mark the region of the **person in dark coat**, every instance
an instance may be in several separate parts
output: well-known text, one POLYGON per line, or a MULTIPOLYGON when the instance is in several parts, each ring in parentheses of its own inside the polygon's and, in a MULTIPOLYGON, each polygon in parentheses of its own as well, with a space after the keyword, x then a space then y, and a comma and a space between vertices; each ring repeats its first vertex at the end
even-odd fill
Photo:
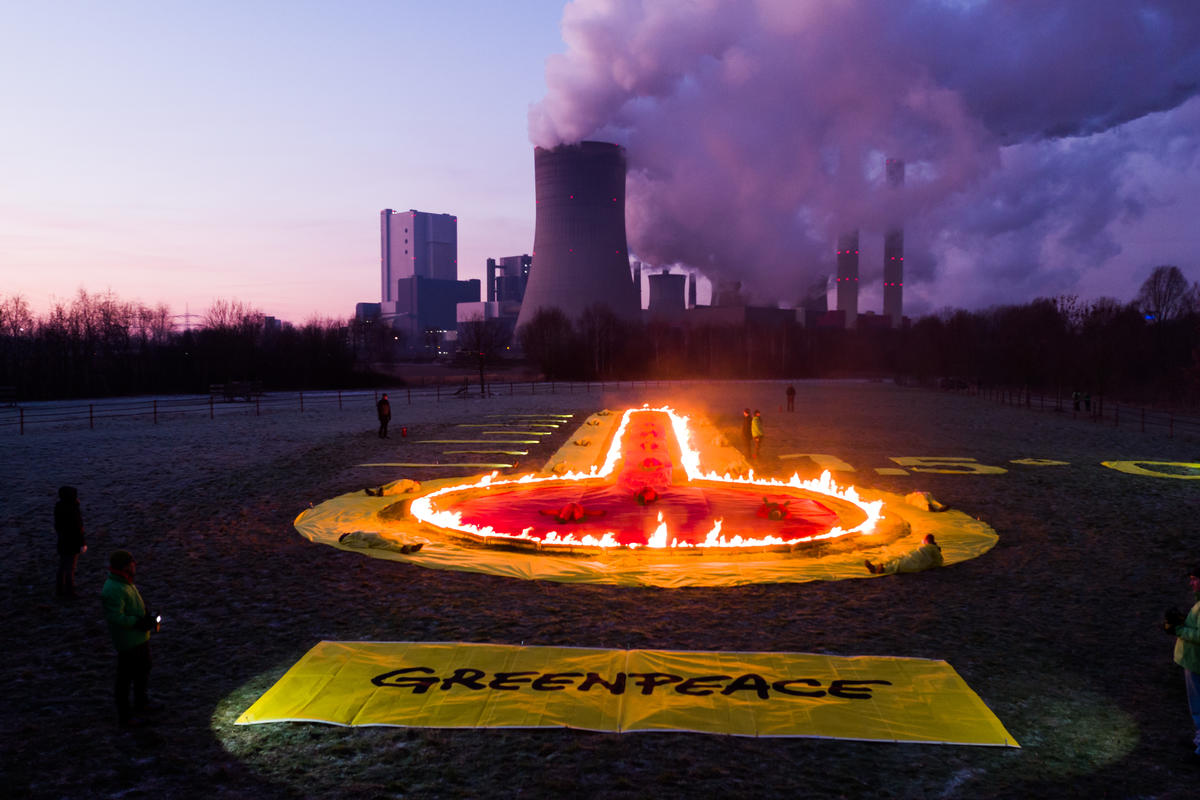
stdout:
POLYGON ((752 445, 753 445, 752 428, 752 414, 750 408, 744 408, 743 412, 742 427, 742 436, 744 443, 744 450, 748 458, 752 458, 753 454, 752 445))
POLYGON ((77 489, 70 486, 61 486, 59 490, 59 499, 54 508, 54 525, 57 536, 57 551, 59 558, 56 580, 56 594, 61 597, 78 598, 75 585, 75 571, 79 555, 87 550, 77 489))
POLYGON ((794 386, 790 385, 786 388, 787 412, 794 412, 795 408, 795 401, 796 391, 794 386))
POLYGON ((380 438, 387 438, 388 435, 387 430, 391 417, 390 403, 388 399, 388 395, 385 392, 377 403, 377 414, 380 424, 378 434, 380 438))

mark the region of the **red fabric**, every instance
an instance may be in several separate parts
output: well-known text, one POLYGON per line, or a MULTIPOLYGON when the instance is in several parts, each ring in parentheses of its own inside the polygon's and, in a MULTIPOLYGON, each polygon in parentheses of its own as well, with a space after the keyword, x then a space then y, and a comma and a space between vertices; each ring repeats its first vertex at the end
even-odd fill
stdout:
POLYGON ((579 538, 589 534, 598 538, 611 530, 621 545, 644 544, 657 528, 660 511, 673 538, 694 544, 702 542, 717 518, 723 519, 721 534, 726 537, 762 538, 769 535, 791 541, 826 532, 838 522, 837 515, 826 506, 805 496, 773 493, 766 496, 773 502, 788 502, 788 518, 777 521, 758 517, 764 494, 738 486, 714 487, 671 486, 659 491, 659 500, 644 506, 638 504, 633 493, 615 486, 591 487, 564 485, 545 487, 531 486, 498 488, 443 508, 460 512, 464 523, 493 528, 496 532, 514 535, 529 527, 529 535, 540 540, 550 531, 579 538), (542 511, 556 513, 570 503, 578 503, 587 512, 604 511, 603 515, 587 517, 576 522, 560 522, 542 511))
POLYGON ((670 442, 673 434, 668 415, 659 411, 640 411, 632 414, 621 441, 622 462, 612 484, 597 486, 572 485, 500 487, 441 509, 460 511, 462 522, 482 528, 489 527, 501 534, 518 535, 528 527, 528 536, 541 540, 551 531, 581 539, 588 534, 599 539, 610 530, 621 545, 645 545, 659 526, 660 512, 673 540, 694 544, 703 542, 717 520, 722 520, 721 535, 728 539, 773 536, 790 542, 825 532, 838 522, 835 511, 799 493, 765 495, 759 490, 737 486, 700 488, 687 485, 672 485, 673 469, 670 442))

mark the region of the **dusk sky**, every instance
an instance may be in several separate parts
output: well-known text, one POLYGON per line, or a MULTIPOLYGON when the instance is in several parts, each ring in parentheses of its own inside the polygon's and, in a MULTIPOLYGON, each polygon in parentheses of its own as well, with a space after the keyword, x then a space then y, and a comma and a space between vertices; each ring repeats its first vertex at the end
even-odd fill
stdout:
POLYGON ((199 314, 216 298, 236 298, 289 321, 349 316, 356 302, 378 300, 380 208, 416 209, 458 216, 460 278, 482 277, 484 259, 530 252, 533 239, 533 146, 591 137, 621 142, 629 153, 629 234, 632 253, 654 264, 682 263, 743 284, 757 302, 795 302, 817 276, 833 272, 833 238, 851 227, 862 231, 862 310, 879 309, 883 229, 899 220, 906 227, 906 314, 915 315, 951 305, 972 308, 1066 293, 1129 300, 1154 264, 1177 263, 1191 280, 1200 279, 1200 98, 1200 3, 1179 1, 797 0, 523 0, 515 4, 348 2, 83 2, 10 4, 0 36, 0 295, 22 294, 38 314, 83 288, 199 314), (881 164, 888 155, 908 160, 908 183, 900 194, 882 186, 881 164))

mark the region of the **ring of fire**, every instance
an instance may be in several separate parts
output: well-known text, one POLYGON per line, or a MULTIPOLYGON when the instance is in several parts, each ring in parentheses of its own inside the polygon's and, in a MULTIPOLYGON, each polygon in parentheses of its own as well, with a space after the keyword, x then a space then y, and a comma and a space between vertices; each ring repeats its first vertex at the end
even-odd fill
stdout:
POLYGON ((687 418, 667 408, 625 410, 601 467, 559 477, 496 480, 494 474, 470 484, 444 487, 412 502, 410 513, 425 524, 490 545, 530 546, 539 549, 734 548, 741 552, 790 549, 803 544, 876 529, 884 503, 862 501, 854 488, 841 489, 825 474, 815 481, 755 479, 752 472, 745 478, 701 472, 699 454, 692 443, 687 418))
POLYGON ((441 479, 423 483, 401 478, 374 489, 343 494, 304 511, 295 519, 296 530, 308 539, 340 549, 431 568, 565 582, 671 587, 736 585, 875 577, 863 568, 864 556, 876 562, 912 549, 926 533, 936 533, 947 565, 979 556, 994 546, 998 537, 988 525, 961 512, 932 504, 923 492, 902 496, 835 485, 828 472, 813 480, 760 478, 712 425, 684 417, 670 408, 640 408, 618 414, 601 410, 587 419, 539 473, 504 479, 494 473, 471 479, 441 479))

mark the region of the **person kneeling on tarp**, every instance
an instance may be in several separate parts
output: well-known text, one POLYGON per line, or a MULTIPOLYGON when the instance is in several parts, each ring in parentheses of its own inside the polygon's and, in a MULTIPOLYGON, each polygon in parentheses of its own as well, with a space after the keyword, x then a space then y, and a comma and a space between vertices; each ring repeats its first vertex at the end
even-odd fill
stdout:
POLYGON ((869 559, 865 561, 866 568, 873 574, 911 573, 942 566, 944 562, 940 547, 932 533, 926 535, 921 546, 898 558, 877 564, 873 564, 869 559))

